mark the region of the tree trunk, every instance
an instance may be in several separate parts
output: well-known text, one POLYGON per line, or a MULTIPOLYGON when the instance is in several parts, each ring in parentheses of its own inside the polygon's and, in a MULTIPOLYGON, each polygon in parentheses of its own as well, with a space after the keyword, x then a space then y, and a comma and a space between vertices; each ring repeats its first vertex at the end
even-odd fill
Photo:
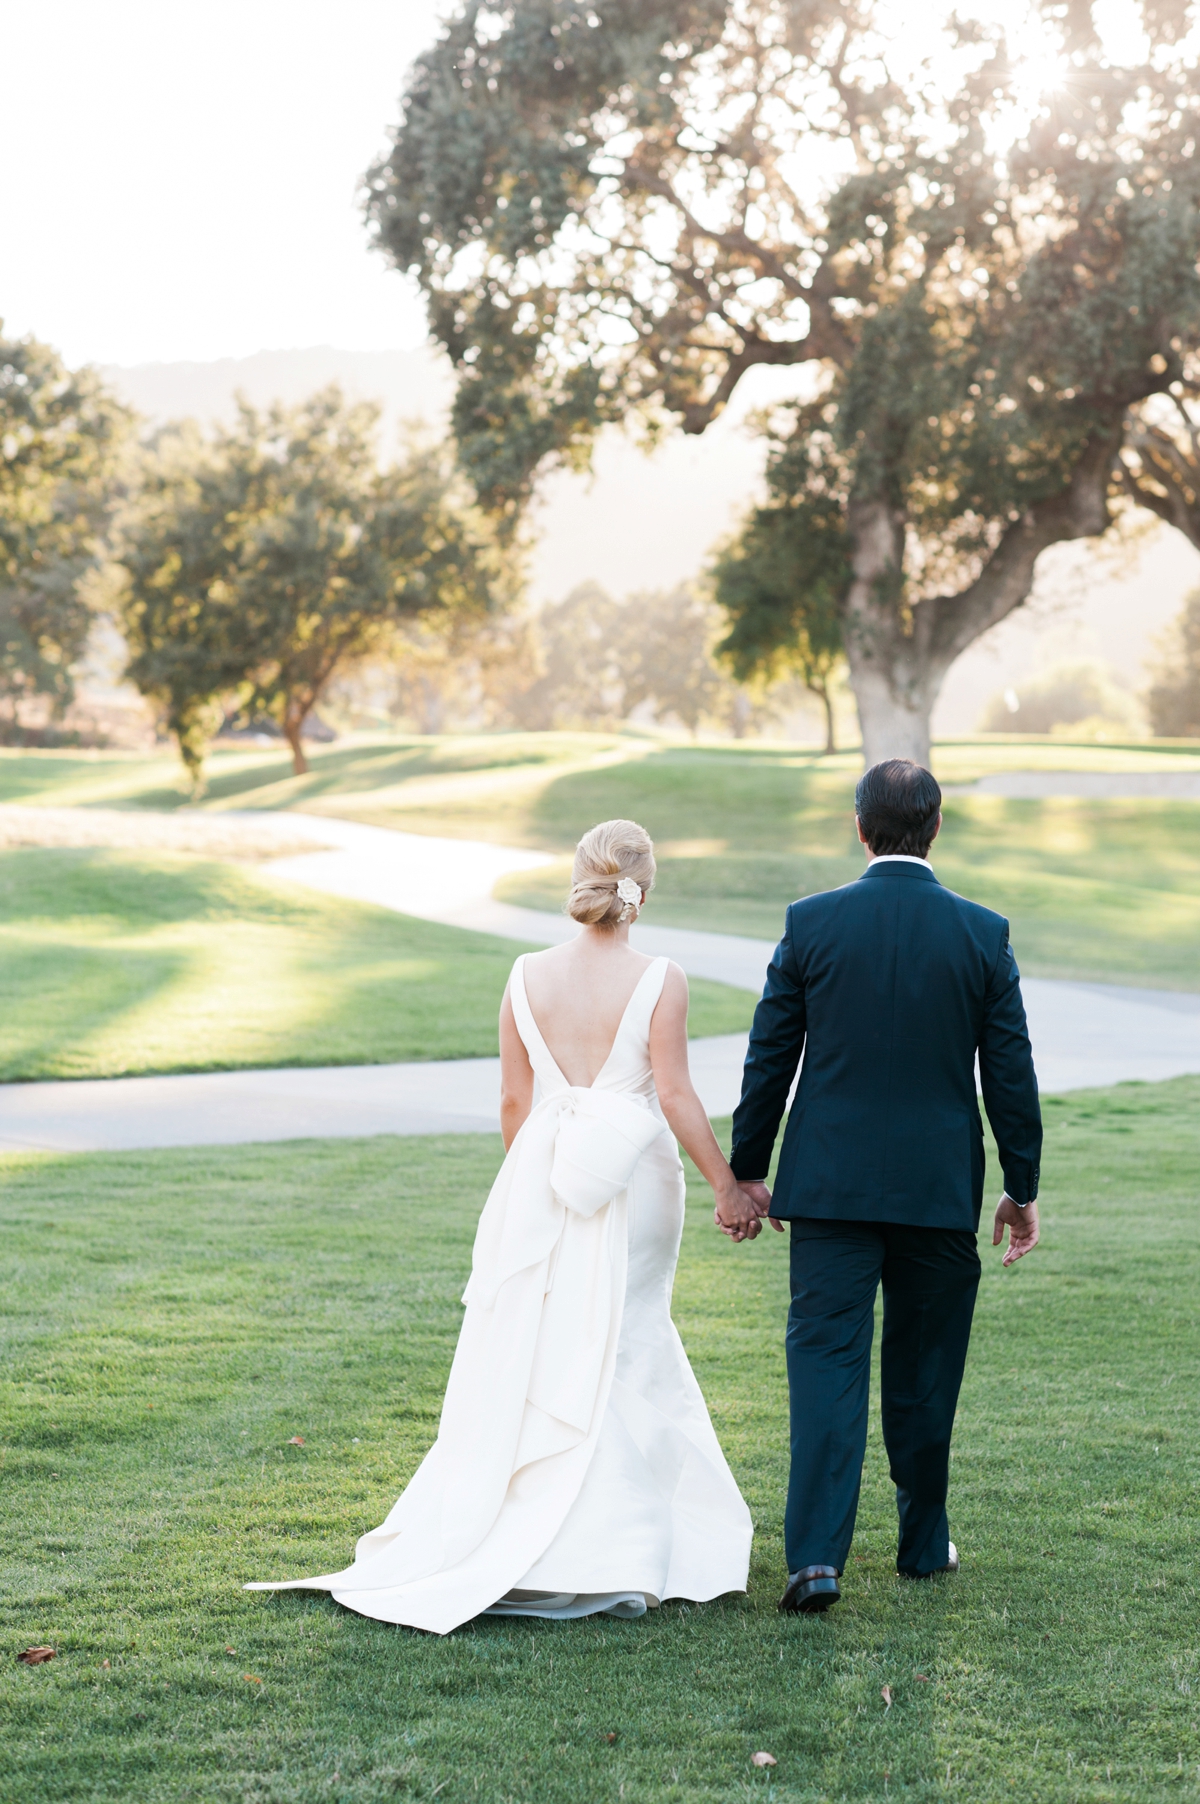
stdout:
POLYGON ((818 683, 810 683, 806 686, 819 698, 823 708, 825 720, 825 736, 824 755, 834 755, 837 749, 833 706, 827 682, 823 681, 818 683))
POLYGON ((941 681, 940 672, 935 681, 916 690, 902 682, 895 684, 872 663, 858 669, 851 657, 851 674, 862 735, 864 768, 891 758, 908 758, 928 769, 931 755, 930 715, 941 681))
POLYGON ((1037 557, 1052 543, 1101 535, 1108 525, 1107 490, 1120 438, 1119 431, 1099 434, 1086 445, 1067 485, 1011 520, 978 576, 960 592, 925 599, 904 607, 903 561, 906 530, 903 515, 879 499, 852 502, 848 511, 852 574, 844 611, 843 637, 862 730, 864 766, 900 756, 929 767, 931 713, 948 670, 961 652, 1025 601, 1032 588, 1037 557))
POLYGON ((892 757, 908 758, 928 767, 930 752, 930 715, 946 666, 933 664, 919 605, 907 619, 901 607, 905 526, 903 514, 880 500, 852 502, 848 517, 852 546, 852 577, 845 609, 845 648, 860 721, 865 768, 892 757))
POLYGON ((302 744, 302 730, 308 711, 290 704, 285 708, 282 723, 282 731, 292 753, 294 775, 301 776, 308 773, 309 766, 302 744))

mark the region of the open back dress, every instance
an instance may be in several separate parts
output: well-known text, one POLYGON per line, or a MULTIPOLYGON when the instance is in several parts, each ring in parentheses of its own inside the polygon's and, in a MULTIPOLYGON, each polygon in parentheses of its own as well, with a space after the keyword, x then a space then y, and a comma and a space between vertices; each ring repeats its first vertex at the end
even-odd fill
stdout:
POLYGON ((650 1023, 662 990, 668 960, 654 959, 633 990, 605 1064, 591 1086, 570 1086, 547 1048, 526 997, 522 956, 509 980, 513 1014, 536 1077, 535 1104, 506 1157, 479 1222, 461 1329, 436 1442, 382 1526, 360 1538, 352 1566, 322 1577, 247 1587, 327 1589, 340 1603, 371 1618, 446 1633, 482 1612, 569 1618, 600 1612, 636 1617, 668 1597, 701 1601, 746 1587, 752 1530, 749 1512, 728 1466, 669 1310, 685 1212, 683 1170, 655 1092, 649 1052, 650 1023))

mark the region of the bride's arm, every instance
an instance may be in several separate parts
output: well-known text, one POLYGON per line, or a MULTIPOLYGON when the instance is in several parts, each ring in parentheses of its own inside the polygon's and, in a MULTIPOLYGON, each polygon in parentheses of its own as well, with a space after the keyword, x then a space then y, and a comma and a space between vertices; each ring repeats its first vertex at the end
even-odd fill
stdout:
POLYGON ((649 1037, 650 1059, 659 1102, 671 1130, 715 1193, 717 1223, 735 1239, 754 1238, 762 1227, 757 1212, 742 1192, 715 1138, 705 1110, 693 1086, 689 1071, 687 1041, 688 986, 685 974, 679 966, 671 962, 651 1023, 649 1037))
POLYGON ((499 1037, 501 1068, 501 1088, 500 1117, 503 1142, 507 1153, 532 1108, 534 1074, 525 1046, 518 1033, 509 993, 506 986, 499 1017, 499 1037))

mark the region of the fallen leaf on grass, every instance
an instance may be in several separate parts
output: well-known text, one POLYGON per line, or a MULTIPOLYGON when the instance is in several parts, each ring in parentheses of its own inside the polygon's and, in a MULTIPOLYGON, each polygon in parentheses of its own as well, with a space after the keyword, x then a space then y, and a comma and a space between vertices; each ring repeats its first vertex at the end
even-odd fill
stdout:
POLYGON ((925 1683, 931 1682, 927 1675, 919 1673, 914 1675, 915 1681, 925 1683))
POLYGON ((257 1685, 261 1685, 263 1681, 260 1677, 246 1673, 247 1674, 243 1674, 243 1679, 247 1682, 253 1683, 257 1685))
POLYGON ((777 1765, 776 1757, 765 1751, 758 1751, 751 1756, 750 1764, 757 1767, 773 1767, 777 1765))
POLYGON ((603 1735, 603 1738, 607 1744, 614 1744, 617 1740, 617 1734, 614 1732, 609 1732, 603 1735))
POLYGON ((28 1648, 18 1655, 18 1660, 30 1666, 40 1665, 56 1657, 57 1650, 47 1644, 28 1648))
POLYGON ((305 1445, 304 1437, 297 1435, 290 1438, 288 1445, 301 1446, 305 1445))
POLYGON ((881 1696, 885 1705, 885 1709, 891 1709, 893 1702, 893 1695, 891 1687, 886 1684, 881 1687, 881 1696))
POLYGON ((236 1655, 236 1649, 231 1646, 226 1646, 224 1650, 227 1655, 236 1655))
POLYGON ((101 1663, 102 1670, 111 1670, 111 1662, 106 1658, 101 1663))

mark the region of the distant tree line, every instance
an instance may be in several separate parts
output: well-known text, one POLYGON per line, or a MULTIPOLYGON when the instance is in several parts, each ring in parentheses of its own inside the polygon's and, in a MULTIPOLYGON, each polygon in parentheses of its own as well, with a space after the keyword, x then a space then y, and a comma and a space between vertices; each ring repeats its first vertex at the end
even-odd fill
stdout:
POLYGON ((1162 639, 1146 698, 1151 727, 1155 735, 1163 737, 1200 737, 1200 588, 1188 595, 1179 615, 1162 639))
MULTIPOLYGON (((723 612, 707 594, 687 585, 615 600, 594 584, 584 584, 560 602, 535 609, 521 606, 478 622, 455 616, 417 619, 402 626, 380 655, 355 669, 331 692, 335 705, 351 721, 380 720, 426 732, 479 728, 608 730, 626 724, 742 736, 749 732, 796 727, 799 716, 811 714, 811 694, 789 669, 770 681, 737 682, 720 650, 729 625, 723 612)), ((822 715, 826 750, 835 750, 832 700, 822 715)))
POLYGON ((1058 663, 992 698, 979 721, 981 731, 1030 735, 1042 735, 1069 731, 1074 738, 1137 738, 1145 734, 1136 697, 1116 681, 1111 669, 1097 660, 1080 659, 1058 663))
MULTIPOLYGON (((796 660, 779 659, 771 703, 761 677, 744 686, 731 675, 727 615, 712 599, 687 588, 617 602, 590 586, 538 612, 519 608, 520 551, 475 504, 447 446, 413 440, 394 464, 379 463, 377 408, 349 402, 333 387, 295 408, 240 405, 234 423, 206 433, 188 420, 137 441, 134 419, 88 371, 72 374, 48 346, 0 338, 0 690, 12 723, 35 695, 60 713, 74 697, 74 673, 98 611, 109 610, 121 628, 128 653, 126 675, 151 703, 197 783, 210 741, 221 727, 268 723, 288 741, 297 774, 308 768, 303 740, 323 697, 386 672, 387 711, 435 729, 449 717, 526 728, 613 726, 632 718, 696 732, 706 727, 739 734, 779 713, 796 660)), ((803 676, 818 695, 829 673, 828 660, 803 676)))
MULTIPOLYGON (((608 729, 625 723, 736 734, 777 728, 806 702, 821 709, 827 749, 834 749, 834 696, 845 671, 836 599, 840 568, 828 535, 805 530, 801 510, 763 526, 762 509, 720 549, 701 585, 615 600, 591 584, 540 610, 521 605, 519 552, 473 499, 448 446, 413 440, 391 465, 378 460, 378 412, 327 389, 297 408, 240 409, 234 423, 207 434, 188 421, 137 442, 134 419, 89 371, 70 372, 46 345, 0 339, 0 733, 37 697, 61 713, 74 697, 75 672, 99 612, 115 616, 128 648, 127 673, 177 739, 187 770, 200 782, 206 748, 220 727, 268 723, 288 741, 297 773, 306 769, 304 739, 324 698, 350 718, 381 718, 432 732, 452 727, 608 729)), ((988 728, 1036 733, 1073 720, 1133 728, 1132 698, 1090 665, 1051 671, 992 708, 988 728)), ((1144 702, 1154 731, 1167 736, 1200 735, 1200 590, 1164 641, 1144 702)), ((1168 459, 1159 438, 1139 419, 1113 472, 1130 504, 1137 484, 1157 482, 1161 507, 1184 508, 1186 451, 1168 459)))

